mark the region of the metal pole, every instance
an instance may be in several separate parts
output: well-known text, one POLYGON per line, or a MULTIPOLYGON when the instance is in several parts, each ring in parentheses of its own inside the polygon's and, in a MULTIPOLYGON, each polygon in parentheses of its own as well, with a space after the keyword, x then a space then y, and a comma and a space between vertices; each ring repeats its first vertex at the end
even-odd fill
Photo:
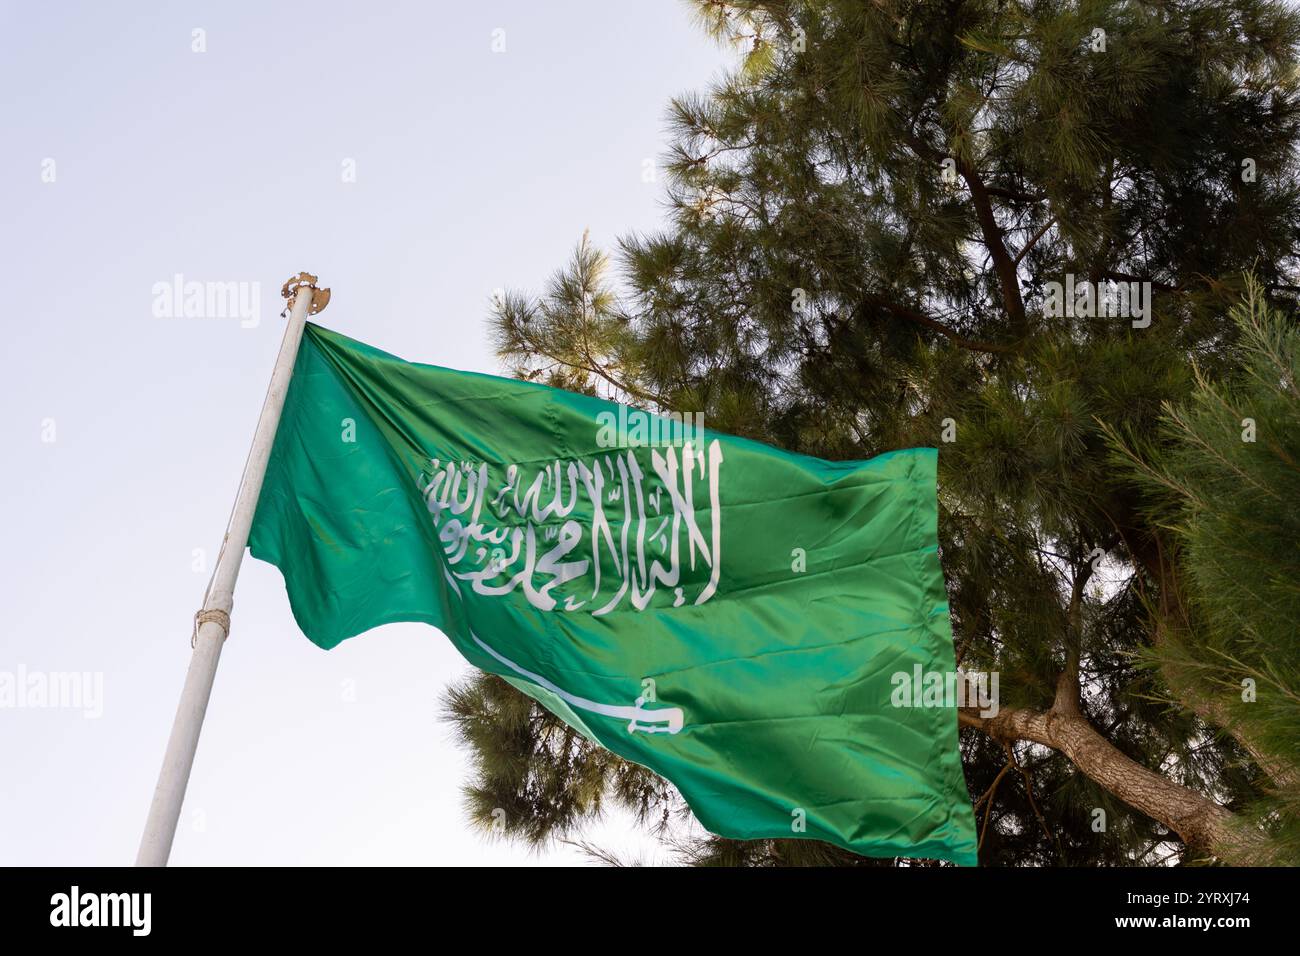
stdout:
POLYGON ((281 293, 290 300, 288 321, 239 489, 202 609, 196 615, 196 626, 192 641, 193 652, 136 861, 136 866, 165 866, 169 856, 219 659, 228 631, 234 589, 307 316, 321 311, 329 301, 329 290, 315 288, 316 277, 303 273, 287 282, 281 293))

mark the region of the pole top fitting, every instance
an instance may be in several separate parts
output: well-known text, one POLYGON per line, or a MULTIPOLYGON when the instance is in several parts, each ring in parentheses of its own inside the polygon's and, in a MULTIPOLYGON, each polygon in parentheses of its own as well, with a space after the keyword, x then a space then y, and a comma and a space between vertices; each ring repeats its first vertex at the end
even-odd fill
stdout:
MULTIPOLYGON (((330 288, 320 289, 315 285, 319 277, 301 271, 297 276, 289 278, 283 286, 281 294, 287 300, 292 301, 296 296, 298 290, 305 287, 313 290, 311 303, 308 311, 308 315, 314 315, 324 310, 330 302, 330 288)), ((287 314, 288 306, 282 315, 287 314)))

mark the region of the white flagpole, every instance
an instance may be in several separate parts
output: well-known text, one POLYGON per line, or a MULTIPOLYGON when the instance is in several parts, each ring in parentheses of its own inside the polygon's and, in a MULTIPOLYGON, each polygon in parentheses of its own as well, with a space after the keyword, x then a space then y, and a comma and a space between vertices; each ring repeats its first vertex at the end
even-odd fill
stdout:
POLYGON ((233 593, 307 316, 321 311, 329 301, 329 289, 316 289, 316 277, 303 272, 286 282, 281 294, 292 301, 288 311, 288 322, 224 538, 201 610, 196 615, 192 656, 137 857, 136 866, 165 866, 168 860, 222 647, 229 631, 233 593))

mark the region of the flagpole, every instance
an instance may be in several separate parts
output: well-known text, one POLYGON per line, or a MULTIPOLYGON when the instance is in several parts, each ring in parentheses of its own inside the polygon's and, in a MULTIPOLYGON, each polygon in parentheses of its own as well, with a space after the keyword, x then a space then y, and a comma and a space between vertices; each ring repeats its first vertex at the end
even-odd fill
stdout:
POLYGON ((289 300, 288 321, 218 558, 200 611, 196 614, 191 659, 136 860, 136 866, 165 866, 169 856, 223 644, 229 631, 234 589, 307 316, 322 311, 329 301, 330 290, 316 288, 316 277, 303 272, 287 281, 281 292, 289 300))

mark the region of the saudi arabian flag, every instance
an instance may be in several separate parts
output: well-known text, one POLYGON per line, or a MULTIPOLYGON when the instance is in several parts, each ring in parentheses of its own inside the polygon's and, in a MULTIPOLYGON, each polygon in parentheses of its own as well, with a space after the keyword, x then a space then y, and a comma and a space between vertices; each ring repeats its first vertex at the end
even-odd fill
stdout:
POLYGON ((731 838, 816 838, 867 856, 914 856, 975 864, 974 820, 958 752, 957 716, 953 705, 925 705, 896 689, 915 675, 955 674, 948 605, 937 551, 936 450, 909 448, 865 461, 827 462, 707 430, 691 416, 660 417, 599 399, 526 382, 410 363, 310 323, 301 345, 252 530, 251 553, 281 568, 297 624, 322 649, 388 622, 427 622, 446 634, 470 663, 506 679, 594 742, 671 780, 709 831, 731 838))

